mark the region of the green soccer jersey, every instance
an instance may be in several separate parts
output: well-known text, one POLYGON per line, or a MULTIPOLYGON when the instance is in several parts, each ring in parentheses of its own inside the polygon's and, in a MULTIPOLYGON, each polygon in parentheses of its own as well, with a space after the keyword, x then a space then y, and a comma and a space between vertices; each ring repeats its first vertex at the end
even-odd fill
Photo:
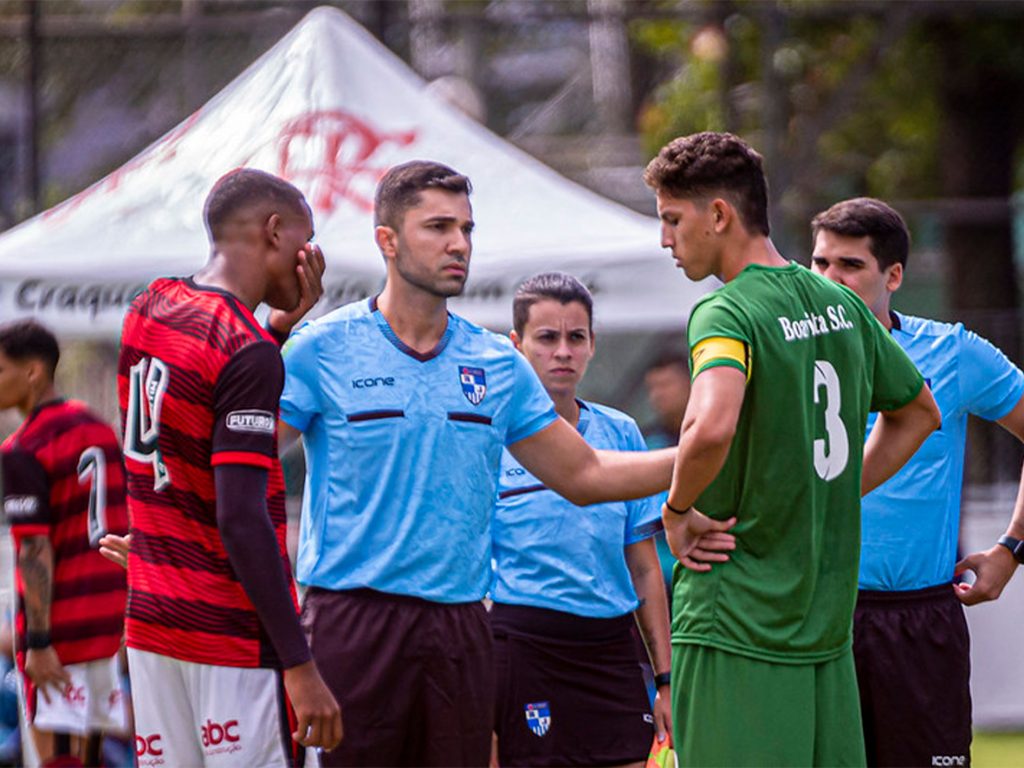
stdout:
POLYGON ((794 263, 780 268, 749 265, 732 281, 702 299, 692 310, 688 332, 691 351, 703 340, 720 337, 744 342, 747 360, 717 357, 693 363, 694 377, 709 366, 728 365, 746 369, 748 381, 735 435, 723 469, 697 500, 696 507, 716 520, 736 516, 736 548, 728 561, 700 574, 676 566, 672 642, 701 644, 778 663, 815 663, 836 657, 850 646, 860 547, 860 491, 865 425, 869 411, 898 409, 917 397, 924 379, 899 346, 854 293, 794 263))

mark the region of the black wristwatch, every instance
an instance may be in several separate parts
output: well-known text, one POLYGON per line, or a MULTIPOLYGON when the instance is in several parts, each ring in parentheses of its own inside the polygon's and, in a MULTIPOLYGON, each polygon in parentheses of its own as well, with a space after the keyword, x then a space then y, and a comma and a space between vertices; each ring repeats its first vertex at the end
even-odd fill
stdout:
POLYGON ((1024 564, 1024 540, 1018 539, 1008 535, 1004 535, 999 538, 997 543, 1009 549, 1015 559, 1019 563, 1024 564))

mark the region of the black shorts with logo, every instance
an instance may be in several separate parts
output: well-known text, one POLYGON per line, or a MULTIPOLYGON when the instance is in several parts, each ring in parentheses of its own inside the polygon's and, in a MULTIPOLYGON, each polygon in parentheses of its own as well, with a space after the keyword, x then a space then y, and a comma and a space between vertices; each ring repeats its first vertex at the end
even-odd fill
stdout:
POLYGON ((497 674, 495 713, 499 763, 503 768, 520 766, 617 765, 646 760, 653 740, 653 718, 632 635, 633 614, 607 619, 598 619, 534 607, 494 604, 491 612, 497 674))
POLYGON ((868 766, 968 766, 970 762, 971 725, 970 668, 970 642, 963 608, 949 583, 934 587, 906 592, 859 591, 854 620, 854 652, 865 735, 868 766))
POLYGON ((493 717, 494 667, 490 624, 483 603, 446 604, 363 589, 340 591, 310 588, 303 599, 302 620, 318 670, 341 706, 344 730, 341 746, 320 758, 323 766, 487 766, 490 754, 493 717))

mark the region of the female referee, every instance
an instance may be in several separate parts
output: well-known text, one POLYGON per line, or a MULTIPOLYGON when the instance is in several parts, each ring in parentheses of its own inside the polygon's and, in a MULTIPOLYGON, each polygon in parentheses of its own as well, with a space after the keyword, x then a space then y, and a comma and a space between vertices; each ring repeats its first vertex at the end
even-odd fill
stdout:
MULTIPOLYGON (((582 510, 545 487, 505 451, 502 460, 493 543, 492 621, 497 672, 496 727, 498 761, 501 766, 643 765, 651 748, 653 733, 669 738, 671 723, 669 684, 670 652, 668 605, 652 535, 661 528, 660 504, 654 498, 594 505, 582 510), (652 712, 633 633, 638 622, 656 674, 657 694, 652 712)), ((614 409, 578 399, 575 392, 595 351, 592 295, 575 277, 560 273, 544 273, 524 281, 514 296, 512 341, 532 365, 553 400, 556 409, 595 449, 644 450, 644 442, 634 419, 614 409)))

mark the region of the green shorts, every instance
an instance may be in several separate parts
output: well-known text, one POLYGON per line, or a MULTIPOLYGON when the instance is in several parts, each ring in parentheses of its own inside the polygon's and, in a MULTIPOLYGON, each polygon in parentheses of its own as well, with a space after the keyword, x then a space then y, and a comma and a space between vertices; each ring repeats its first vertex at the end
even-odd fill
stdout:
POLYGON ((674 739, 680 766, 865 766, 865 752, 855 668, 851 650, 831 661, 816 664, 790 665, 762 661, 704 646, 683 644, 673 645, 672 680, 674 739))

